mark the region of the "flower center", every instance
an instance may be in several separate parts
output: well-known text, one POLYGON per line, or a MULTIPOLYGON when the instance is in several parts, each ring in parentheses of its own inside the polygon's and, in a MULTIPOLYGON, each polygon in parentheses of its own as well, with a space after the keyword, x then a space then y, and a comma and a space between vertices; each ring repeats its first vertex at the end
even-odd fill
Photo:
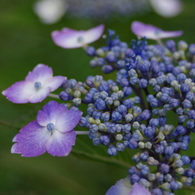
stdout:
POLYGON ((35 81, 34 86, 36 90, 40 89, 42 84, 40 82, 36 82, 35 81))
POLYGON ((156 35, 160 35, 162 31, 161 29, 157 29, 155 32, 156 35))
POLYGON ((77 41, 80 43, 82 43, 84 41, 83 37, 78 37, 77 41))
POLYGON ((51 131, 55 129, 55 127, 53 123, 48 123, 47 126, 47 130, 51 131))

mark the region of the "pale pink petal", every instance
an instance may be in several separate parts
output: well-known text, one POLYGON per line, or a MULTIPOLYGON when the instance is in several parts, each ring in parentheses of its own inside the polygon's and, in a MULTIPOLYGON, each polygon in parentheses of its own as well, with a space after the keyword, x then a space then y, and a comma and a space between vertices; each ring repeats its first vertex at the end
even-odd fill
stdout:
POLYGON ((129 177, 124 178, 126 179, 122 179, 116 182, 116 184, 111 187, 107 192, 106 195, 128 195, 131 190, 130 180, 129 177))
POLYGON ((138 21, 134 21, 131 26, 131 29, 134 34, 140 37, 146 37, 148 39, 158 40, 164 38, 176 37, 181 35, 184 33, 181 31, 164 31, 152 25, 148 25, 138 21))
POLYGON ((76 31, 72 29, 66 28, 65 28, 60 31, 53 31, 51 35, 53 40, 55 44, 63 48, 76 48, 81 47, 86 44, 93 42, 100 38, 102 34, 104 29, 104 25, 100 25, 96 27, 88 30, 86 31, 76 31))
POLYGON ((61 114, 58 118, 55 126, 57 130, 63 133, 71 131, 78 123, 82 115, 82 112, 80 111, 72 110, 68 110, 65 112, 61 113, 61 114))
POLYGON ((179 0, 150 0, 150 2, 156 12, 160 15, 166 17, 173 17, 179 14, 182 10, 183 6, 181 1, 179 0))
POLYGON ((52 155, 55 156, 67 156, 70 152, 72 150, 72 146, 75 144, 76 134, 74 130, 70 132, 66 133, 62 133, 56 130, 54 130, 52 135, 47 142, 46 147, 47 152, 52 155))
POLYGON ((23 128, 20 131, 13 139, 13 142, 18 142, 14 144, 11 149, 11 153, 16 153, 20 154, 25 157, 31 157, 38 156, 42 154, 46 151, 46 143, 50 136, 51 136, 51 132, 49 131, 45 128, 40 126, 36 121, 32 121, 23 128))
POLYGON ((34 83, 26 81, 21 81, 17 82, 2 92, 3 95, 6 96, 7 99, 14 103, 27 103, 28 101, 29 96, 33 93, 35 92, 34 83))
POLYGON ((149 189, 147 189, 138 183, 135 183, 132 187, 131 192, 127 195, 151 195, 151 193, 147 190, 149 189))
POLYGON ((65 31, 64 29, 61 31, 56 31, 52 32, 52 34, 51 35, 53 40, 55 44, 63 48, 73 48, 82 47, 82 43, 78 40, 83 36, 83 32, 85 31, 75 31, 72 29, 67 30, 67 27, 65 31))
POLYGON ((37 122, 42 126, 47 126, 48 123, 54 123, 52 124, 56 125, 58 119, 61 115, 62 113, 66 113, 67 109, 68 110, 64 105, 60 104, 59 103, 54 101, 51 101, 45 105, 42 110, 38 112, 37 118, 37 122))
POLYGON ((28 102, 33 103, 41 102, 43 100, 47 97, 51 90, 51 88, 49 87, 44 87, 46 88, 41 88, 36 91, 36 89, 34 93, 29 96, 28 101, 28 102))
POLYGON ((35 82, 39 82, 43 84, 44 83, 49 79, 52 78, 53 74, 52 68, 49 67, 43 64, 39 64, 30 72, 29 72, 25 79, 27 81, 35 82))
POLYGON ((100 25, 98 26, 93 28, 86 31, 85 30, 85 34, 84 32, 82 39, 83 37, 83 42, 86 44, 91 43, 97 40, 102 36, 104 29, 104 25, 100 25))
POLYGON ((53 77, 47 81, 44 85, 45 86, 49 86, 50 88, 50 92, 53 92, 55 90, 65 82, 67 78, 62 76, 55 76, 53 77))

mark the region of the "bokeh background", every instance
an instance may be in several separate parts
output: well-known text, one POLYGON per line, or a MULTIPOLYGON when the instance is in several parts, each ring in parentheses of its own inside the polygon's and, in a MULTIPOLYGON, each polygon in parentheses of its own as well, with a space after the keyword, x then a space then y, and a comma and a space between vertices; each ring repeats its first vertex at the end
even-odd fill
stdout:
MULTIPOLYGON (((117 16, 108 15, 102 18, 80 17, 73 16, 67 12, 59 22, 49 25, 45 25, 41 23, 32 8, 35 0, 0 0, 0 91, 4 90, 16 81, 23 80, 28 71, 32 70, 38 63, 43 63, 48 65, 54 69, 54 75, 62 75, 82 81, 89 75, 94 75, 101 74, 101 70, 97 69, 92 69, 88 66, 90 59, 81 48, 75 49, 65 50, 56 46, 52 41, 50 35, 52 31, 67 27, 79 30, 82 29, 89 29, 104 22, 106 29, 114 29, 120 36, 121 40, 129 42, 137 37, 130 32, 130 25, 132 21, 136 20, 155 25, 164 30, 183 30, 184 34, 175 40, 184 40, 188 43, 195 43, 195 2, 192 0, 187 0, 183 1, 183 10, 178 16, 171 18, 165 18, 154 12, 152 8, 148 5, 147 10, 142 8, 140 12, 133 13, 132 11, 123 16, 117 16)), ((33 158, 25 158, 9 152, 12 145, 12 139, 21 127, 34 120, 37 112, 44 104, 48 102, 49 98, 40 103, 36 104, 15 105, 7 100, 4 96, 0 95, 0 195, 74 195, 78 194, 87 195, 104 195, 108 188, 118 180, 126 176, 131 162, 129 152, 120 157, 126 163, 122 164, 114 158, 107 162, 106 155, 100 158, 101 154, 106 154, 106 148, 96 148, 86 136, 80 136, 73 151, 69 156, 61 158, 51 156, 47 154, 33 158), (95 150, 96 154, 91 158, 87 154, 94 153, 95 150)), ((98 48, 104 43, 102 39, 92 44, 98 48)), ((175 194, 195 194, 187 190, 184 190, 175 194)), ((188 152, 195 153, 192 143, 191 148, 188 152)), ((105 79, 113 77, 105 74, 105 79)), ((148 43, 154 43, 152 40, 148 43)))

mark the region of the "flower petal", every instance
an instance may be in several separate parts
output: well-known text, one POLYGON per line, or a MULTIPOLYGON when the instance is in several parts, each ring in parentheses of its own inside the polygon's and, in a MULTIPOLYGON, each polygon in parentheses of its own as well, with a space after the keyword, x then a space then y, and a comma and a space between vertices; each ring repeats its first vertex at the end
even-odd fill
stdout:
POLYGON ((37 119, 37 123, 38 121, 39 125, 43 126, 47 126, 48 123, 54 123, 52 124, 56 125, 57 121, 61 114, 66 112, 67 110, 67 109, 64 105, 60 104, 59 103, 54 101, 51 101, 49 102, 44 106, 42 110, 38 112, 37 119))
POLYGON ((70 152, 72 150, 72 146, 75 144, 76 134, 74 130, 70 132, 66 133, 62 133, 56 130, 54 130, 52 135, 47 142, 46 147, 48 153, 54 156, 67 156, 70 152))
POLYGON ((51 88, 49 87, 44 87, 46 88, 42 88, 36 91, 32 94, 30 96, 28 99, 28 102, 33 103, 41 102, 43 100, 47 97, 51 90, 51 88))
POLYGON ((76 48, 81 47, 86 44, 93 42, 100 38, 100 37, 102 34, 104 29, 104 25, 100 25, 96 27, 88 30, 86 31, 76 31, 72 29, 66 28, 65 28, 60 31, 53 31, 51 35, 53 40, 55 44, 63 48, 76 48))
POLYGON ((42 64, 38 64, 31 72, 29 72, 25 79, 26 81, 30 81, 34 83, 37 82, 39 82, 43 84, 44 83, 49 79, 52 78, 53 74, 52 68, 51 68, 46 65, 42 64))
POLYGON ((35 92, 34 83, 27 81, 20 81, 18 82, 17 82, 2 92, 3 95, 7 97, 7 99, 14 103, 27 103, 28 101, 29 96, 35 92))
POLYGON ((63 133, 71 131, 78 123, 82 115, 82 112, 81 111, 73 110, 66 110, 66 112, 61 113, 61 114, 58 118, 56 123, 55 126, 57 130, 63 133))
POLYGON ((181 1, 177 0, 150 0, 150 2, 156 12, 160 15, 166 17, 173 17, 179 14, 182 10, 183 6, 181 1))
POLYGON ((130 180, 129 177, 124 178, 126 179, 122 179, 116 182, 116 184, 111 187, 107 192, 106 195, 128 195, 131 190, 130 180))
POLYGON ((55 90, 65 82, 67 78, 62 76, 54 76, 56 77, 52 77, 46 84, 47 87, 48 85, 51 89, 50 92, 54 91, 55 90))
POLYGON ((18 142, 14 144, 11 149, 11 153, 16 153, 20 154, 25 157, 31 157, 38 156, 42 154, 46 151, 46 147, 45 146, 47 141, 51 135, 51 131, 50 133, 46 128, 40 126, 36 121, 32 121, 23 128, 20 131, 13 139, 13 142, 18 142))
POLYGON ((102 25, 104 24, 100 25, 91 29, 90 29, 86 31, 85 32, 83 35, 83 42, 86 44, 91 43, 99 39, 103 33, 104 29, 104 25, 102 25))
POLYGON ((138 183, 136 183, 132 186, 131 191, 128 195, 151 195, 151 193, 147 190, 149 189, 147 189, 138 183))
POLYGON ((134 21, 131 26, 131 29, 133 33, 140 37, 145 37, 149 39, 158 40, 162 38, 176 37, 181 35, 183 34, 182 31, 164 31, 152 25, 147 25, 143 23, 138 21, 134 21))
POLYGON ((79 37, 82 37, 84 31, 76 31, 72 29, 67 28, 63 28, 65 29, 62 29, 62 31, 53 31, 51 35, 53 40, 55 44, 63 48, 75 48, 82 47, 82 43, 78 41, 79 37))

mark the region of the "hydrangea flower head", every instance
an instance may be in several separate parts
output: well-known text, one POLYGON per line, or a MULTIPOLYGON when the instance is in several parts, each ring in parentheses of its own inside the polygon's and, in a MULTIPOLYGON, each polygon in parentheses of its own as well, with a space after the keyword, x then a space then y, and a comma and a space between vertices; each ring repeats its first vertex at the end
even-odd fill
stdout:
POLYGON ((53 31, 51 35, 53 40, 55 44, 63 48, 76 48, 81 47, 85 45, 93 42, 100 38, 104 30, 104 25, 99 25, 99 26, 92 28, 86 31, 78 31, 68 28, 64 28, 60 31, 53 31))
POLYGON ((38 156, 46 152, 46 151, 50 154, 54 156, 66 156, 71 152, 72 147, 75 143, 76 135, 75 131, 73 129, 78 123, 81 117, 82 113, 81 111, 72 110, 68 110, 65 106, 54 101, 50 101, 49 103, 44 106, 42 110, 38 112, 37 120, 31 122, 21 129, 19 133, 13 138, 13 142, 17 142, 12 147, 11 152, 20 154, 25 157, 31 157, 38 156))
POLYGON ((47 97, 49 93, 55 90, 66 81, 66 77, 60 76, 54 76, 53 78, 53 72, 51 68, 43 64, 38 64, 33 70, 32 72, 29 72, 24 81, 21 81, 17 82, 2 92, 3 95, 7 97, 7 99, 14 103, 29 103, 27 102, 34 103, 40 102, 43 100, 47 97))
POLYGON ((134 34, 140 37, 146 37, 148 39, 158 40, 164 38, 176 37, 181 35, 183 34, 182 31, 164 31, 160 29, 159 28, 152 25, 148 25, 138 21, 134 21, 131 26, 131 29, 134 34))
POLYGON ((120 180, 116 182, 116 184, 111 187, 107 192, 106 195, 151 195, 151 193, 144 187, 138 183, 135 183, 135 184, 131 186, 129 177, 127 177, 125 178, 120 180))

